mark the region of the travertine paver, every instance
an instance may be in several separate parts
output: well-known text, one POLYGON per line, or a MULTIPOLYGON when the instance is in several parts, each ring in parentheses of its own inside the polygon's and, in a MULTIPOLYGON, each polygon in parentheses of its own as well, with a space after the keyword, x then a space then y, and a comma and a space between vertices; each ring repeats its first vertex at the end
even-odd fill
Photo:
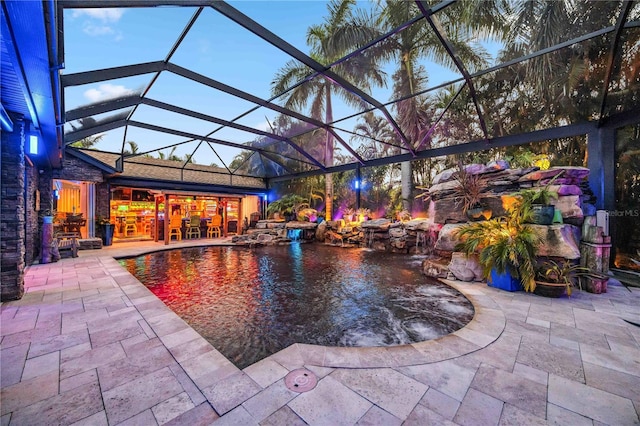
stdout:
POLYGON ((459 409, 454 419, 456 423, 467 426, 478 425, 478 426, 489 425, 497 425, 499 422, 504 403, 498 399, 472 388, 470 388, 465 396, 459 409))
POLYGON ((629 399, 623 398, 567 379, 562 377, 551 375, 549 381, 549 402, 606 424, 621 425, 632 425, 638 423, 638 418, 632 403, 629 399))
POLYGON ((348 388, 333 378, 330 375, 320 381, 314 389, 306 393, 302 393, 288 404, 303 420, 312 425, 332 424, 336 425, 345 424, 354 424, 372 407, 372 403, 348 388))
MULTIPOLYGON (((328 348, 298 343, 240 371, 109 256, 115 253, 133 255, 165 246, 150 242, 79 253, 81 257, 27 268, 25 298, 0 306, 1 424, 158 425, 281 425, 324 424, 338 425, 559 424, 564 425, 637 424, 640 407, 640 329, 622 320, 640 322, 640 289, 626 288, 610 280, 608 294, 595 295, 577 291, 572 298, 548 299, 521 292, 509 293, 478 284, 448 282, 467 295, 477 308, 474 320, 463 330, 433 341, 388 348, 328 348), (315 373, 320 381, 314 390, 300 394, 286 389, 283 379, 290 370, 304 367, 315 373)), ((182 242, 174 246, 206 244, 206 240, 182 242)))
POLYGON ((283 380, 279 380, 249 399, 243 403, 243 407, 251 414, 253 418, 260 422, 274 414, 299 394, 288 389, 285 385, 283 380))
POLYGON ((331 377, 339 381, 365 398, 388 412, 401 419, 405 419, 426 393, 428 386, 391 369, 356 369, 350 370, 342 369, 331 373, 331 377))
POLYGON ((546 408, 546 396, 547 391, 546 386, 521 377, 494 367, 482 365, 478 370, 471 385, 471 387, 537 416, 544 419, 546 408))
POLYGON ((420 403, 439 414, 448 420, 452 420, 458 410, 460 403, 459 401, 431 387, 420 402, 420 403))

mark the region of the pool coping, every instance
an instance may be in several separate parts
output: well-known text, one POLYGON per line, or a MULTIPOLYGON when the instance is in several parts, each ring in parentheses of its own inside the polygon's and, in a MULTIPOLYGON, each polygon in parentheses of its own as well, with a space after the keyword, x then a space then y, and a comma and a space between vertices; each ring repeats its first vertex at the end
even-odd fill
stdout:
MULTIPOLYGON (((465 326, 452 333, 435 339, 404 345, 361 347, 336 347, 299 343, 295 343, 245 368, 249 368, 264 361, 274 361, 286 368, 293 369, 304 365, 335 368, 393 368, 440 362, 469 354, 484 348, 499 338, 506 326, 506 319, 504 313, 494 301, 480 289, 485 283, 475 282, 465 282, 442 279, 437 280, 456 289, 470 301, 474 309, 474 316, 465 326)), ((166 250, 210 246, 237 246, 228 241, 214 242, 207 242, 196 244, 165 245, 153 247, 137 247, 134 254, 111 257, 121 269, 131 275, 139 285, 148 290, 142 283, 119 264, 118 260, 166 250)), ((236 367, 202 336, 197 334, 201 338, 234 367, 236 367)), ((145 317, 144 310, 140 314, 153 326, 153 321, 145 317)), ((167 307, 167 310, 183 321, 178 315, 167 307)), ((149 292, 166 306, 158 297, 149 292)), ((166 346, 170 351, 172 347, 166 346)))

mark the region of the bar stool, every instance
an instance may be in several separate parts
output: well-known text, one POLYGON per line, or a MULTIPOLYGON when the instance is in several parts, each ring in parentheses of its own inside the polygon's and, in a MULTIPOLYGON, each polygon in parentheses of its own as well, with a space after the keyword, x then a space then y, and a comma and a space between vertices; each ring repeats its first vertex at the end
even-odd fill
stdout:
POLYGON ((124 236, 130 236, 129 232, 133 232, 134 237, 137 233, 136 217, 134 216, 127 216, 125 222, 124 236))
POLYGON ((221 232, 220 228, 221 222, 221 218, 223 218, 219 215, 216 215, 208 221, 207 226, 207 238, 219 237, 221 232))
POLYGON ((172 236, 175 236, 178 241, 182 239, 182 233, 181 229, 182 225, 182 217, 179 215, 175 215, 171 217, 169 227, 169 236, 168 234, 169 240, 170 240, 172 236))
POLYGON ((187 232, 187 238, 199 238, 201 237, 200 226, 200 216, 196 215, 192 216, 191 215, 189 226, 187 232))
POLYGON ((143 220, 142 229, 143 227, 143 234, 151 234, 152 226, 152 219, 148 217, 145 217, 143 220))

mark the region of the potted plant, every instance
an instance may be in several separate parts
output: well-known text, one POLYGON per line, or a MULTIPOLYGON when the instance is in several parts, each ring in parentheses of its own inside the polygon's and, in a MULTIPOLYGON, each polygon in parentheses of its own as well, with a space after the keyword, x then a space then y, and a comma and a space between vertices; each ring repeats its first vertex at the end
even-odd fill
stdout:
POLYGON ((558 198, 558 192, 550 189, 551 184, 563 173, 560 173, 552 178, 547 184, 541 187, 520 190, 517 194, 522 197, 523 201, 531 206, 531 218, 528 220, 532 223, 543 225, 551 225, 553 222, 555 211, 555 206, 551 204, 551 201, 558 198))
POLYGON ((486 179, 477 174, 469 174, 460 163, 459 168, 455 175, 455 179, 458 183, 458 186, 454 188, 456 205, 461 205, 463 213, 467 215, 468 219, 472 221, 487 220, 491 218, 493 212, 487 206, 482 204, 481 199, 482 193, 486 186, 486 179))
POLYGON ((478 252, 478 258, 488 285, 511 291, 522 289, 531 292, 535 290, 535 269, 537 252, 540 241, 538 236, 530 226, 524 223, 524 219, 530 216, 530 210, 528 205, 521 200, 509 207, 507 217, 496 218, 485 221, 468 223, 458 228, 457 235, 461 240, 456 247, 456 251, 463 251, 467 256, 478 252))
POLYGON ((549 297, 560 297, 566 293, 570 297, 572 292, 572 287, 580 277, 588 273, 589 269, 578 264, 574 264, 568 260, 557 262, 553 260, 547 260, 540 265, 536 272, 536 282, 535 293, 542 296, 549 297))
POLYGON ((111 246, 113 241, 113 236, 115 228, 108 218, 102 216, 98 216, 96 220, 96 224, 97 224, 100 231, 101 235, 102 242, 104 246, 111 246))

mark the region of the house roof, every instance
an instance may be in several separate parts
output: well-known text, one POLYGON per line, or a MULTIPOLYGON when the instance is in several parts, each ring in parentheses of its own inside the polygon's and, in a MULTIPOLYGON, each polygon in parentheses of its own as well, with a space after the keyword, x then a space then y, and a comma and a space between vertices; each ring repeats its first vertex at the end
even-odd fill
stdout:
POLYGON ((138 181, 147 184, 149 180, 167 183, 189 183, 212 186, 211 190, 216 191, 222 188, 239 188, 263 190, 267 187, 263 179, 247 176, 230 175, 227 170, 219 167, 190 164, 183 166, 182 162, 145 157, 136 157, 125 160, 121 172, 117 161, 121 158, 118 154, 87 149, 69 148, 68 153, 83 159, 91 158, 103 165, 102 169, 113 177, 121 180, 138 181))

